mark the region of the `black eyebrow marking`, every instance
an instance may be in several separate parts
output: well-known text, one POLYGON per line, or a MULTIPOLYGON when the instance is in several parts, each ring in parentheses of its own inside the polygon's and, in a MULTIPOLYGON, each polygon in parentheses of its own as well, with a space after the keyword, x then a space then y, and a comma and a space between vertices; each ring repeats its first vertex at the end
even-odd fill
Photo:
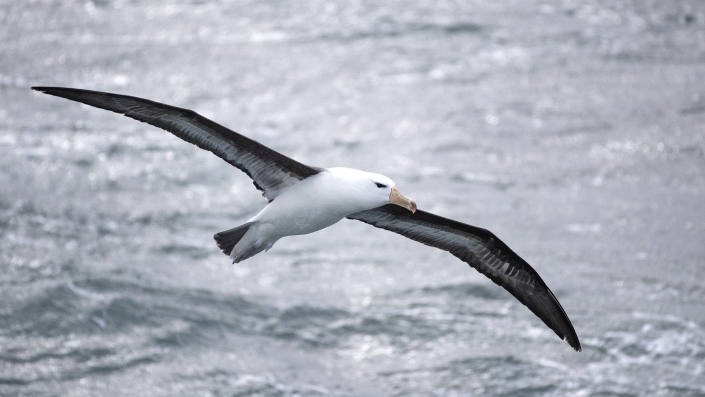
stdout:
POLYGON ((386 185, 381 183, 375 182, 374 182, 378 188, 385 188, 388 186, 386 185))

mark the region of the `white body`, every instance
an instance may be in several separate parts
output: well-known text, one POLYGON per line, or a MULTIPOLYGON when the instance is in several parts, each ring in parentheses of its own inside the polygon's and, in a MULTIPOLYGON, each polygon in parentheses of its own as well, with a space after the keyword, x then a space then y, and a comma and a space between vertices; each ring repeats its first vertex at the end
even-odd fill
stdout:
POLYGON ((382 206, 389 203, 391 190, 394 186, 393 181, 385 176, 348 168, 336 167, 304 179, 280 194, 259 213, 247 222, 252 224, 244 236, 235 246, 230 256, 233 260, 244 251, 257 247, 257 251, 268 250, 279 239, 286 236, 308 234, 331 226, 350 214, 382 206))

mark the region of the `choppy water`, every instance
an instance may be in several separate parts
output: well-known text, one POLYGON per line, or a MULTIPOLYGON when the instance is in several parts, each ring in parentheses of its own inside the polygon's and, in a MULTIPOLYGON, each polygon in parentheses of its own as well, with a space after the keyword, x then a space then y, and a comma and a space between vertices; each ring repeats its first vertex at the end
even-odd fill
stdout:
POLYGON ((340 2, 2 0, 0 10, 0 395, 41 396, 705 396, 705 5, 699 1, 600 1, 340 2), (29 85, 59 85, 126 93, 190 108, 305 163, 320 166, 349 166, 386 174, 422 208, 492 230, 537 269, 564 305, 583 343, 584 352, 575 353, 507 293, 449 255, 356 222, 344 221, 324 232, 281 240, 271 251, 232 267, 210 236, 241 223, 265 205, 248 178, 219 159, 157 129, 113 114, 31 92, 29 85))

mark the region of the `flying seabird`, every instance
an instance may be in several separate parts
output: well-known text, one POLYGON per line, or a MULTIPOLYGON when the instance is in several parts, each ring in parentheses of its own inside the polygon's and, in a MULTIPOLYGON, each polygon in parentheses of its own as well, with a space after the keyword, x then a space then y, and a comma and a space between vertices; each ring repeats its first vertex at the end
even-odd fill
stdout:
POLYGON ((235 264, 272 247, 276 241, 285 236, 306 234, 326 228, 345 218, 357 220, 401 235, 418 242, 449 252, 504 288, 529 309, 562 339, 577 351, 581 350, 580 342, 570 320, 555 296, 532 267, 490 231, 419 210, 415 202, 405 197, 397 190, 393 181, 385 176, 349 168, 322 168, 305 165, 218 124, 192 111, 136 97, 80 89, 53 87, 31 87, 34 90, 115 112, 163 129, 186 141, 211 152, 247 174, 268 201, 266 208, 242 225, 214 235, 218 246, 235 264))

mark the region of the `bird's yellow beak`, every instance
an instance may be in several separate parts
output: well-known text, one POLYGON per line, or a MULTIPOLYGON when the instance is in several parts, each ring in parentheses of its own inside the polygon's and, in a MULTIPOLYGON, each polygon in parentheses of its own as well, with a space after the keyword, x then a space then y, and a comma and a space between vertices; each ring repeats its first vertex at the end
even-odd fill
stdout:
POLYGON ((405 197, 394 187, 392 187, 391 192, 389 197, 390 203, 398 205, 407 209, 413 213, 415 213, 417 209, 417 206, 415 202, 405 197))

